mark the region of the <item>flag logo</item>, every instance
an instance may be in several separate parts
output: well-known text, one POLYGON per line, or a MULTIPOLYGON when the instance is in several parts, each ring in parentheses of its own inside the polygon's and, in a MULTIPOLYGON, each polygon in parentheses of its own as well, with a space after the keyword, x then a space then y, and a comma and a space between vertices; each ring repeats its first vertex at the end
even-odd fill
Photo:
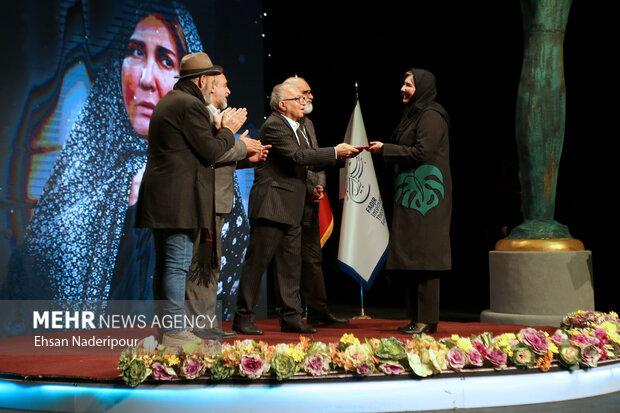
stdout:
MULTIPOLYGON (((338 257, 339 267, 358 281, 364 289, 369 289, 386 258, 389 235, 386 219, 372 160, 372 155, 366 151, 362 151, 358 156, 349 160, 341 174, 341 195, 344 200, 338 257)), ((355 107, 349 123, 345 137, 345 142, 355 146, 369 146, 361 112, 359 100, 355 107)))
POLYGON ((346 197, 351 199, 354 202, 360 204, 365 202, 368 198, 370 194, 370 185, 363 178, 365 160, 358 157, 348 160, 347 170, 350 171, 348 175, 347 187, 345 193, 346 197))

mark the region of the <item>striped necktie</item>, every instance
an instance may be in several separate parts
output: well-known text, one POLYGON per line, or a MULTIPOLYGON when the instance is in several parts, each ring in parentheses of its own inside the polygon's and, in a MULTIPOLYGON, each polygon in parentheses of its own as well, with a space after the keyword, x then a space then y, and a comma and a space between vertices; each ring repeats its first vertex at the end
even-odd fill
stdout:
POLYGON ((298 137, 300 142, 300 146, 305 149, 306 148, 311 148, 312 146, 309 141, 306 135, 302 130, 303 126, 301 125, 300 125, 297 130, 298 137))

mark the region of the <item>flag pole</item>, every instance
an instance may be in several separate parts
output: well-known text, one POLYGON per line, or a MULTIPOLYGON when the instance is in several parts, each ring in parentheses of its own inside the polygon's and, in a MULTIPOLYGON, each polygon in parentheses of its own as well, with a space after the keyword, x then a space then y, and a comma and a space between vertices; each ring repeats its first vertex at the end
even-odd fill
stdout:
POLYGON ((360 315, 358 316, 353 317, 353 319, 371 319, 371 317, 365 314, 364 307, 364 298, 363 289, 360 285, 361 308, 360 315))
MULTIPOLYGON (((361 304, 360 315, 352 318, 357 319, 371 319, 371 317, 365 314, 364 303, 364 297, 363 288, 364 287, 360 286, 360 296, 361 304)), ((356 103, 359 99, 359 89, 357 81, 355 83, 355 95, 356 103)))

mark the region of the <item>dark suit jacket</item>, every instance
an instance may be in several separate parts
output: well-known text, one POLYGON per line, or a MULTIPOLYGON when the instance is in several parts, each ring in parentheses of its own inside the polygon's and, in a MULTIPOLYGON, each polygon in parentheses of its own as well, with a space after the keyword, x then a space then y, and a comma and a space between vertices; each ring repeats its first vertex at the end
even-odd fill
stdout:
POLYGON ((251 166, 249 162, 245 162, 247 155, 247 147, 242 141, 237 140, 232 148, 226 152, 223 156, 218 159, 215 165, 215 197, 216 213, 221 214, 227 214, 231 212, 234 204, 234 178, 235 170, 251 166))
POLYGON ((261 127, 258 138, 264 145, 272 144, 267 160, 258 164, 255 168, 255 176, 249 199, 249 218, 261 218, 280 223, 292 225, 301 223, 305 202, 307 195, 306 180, 308 167, 317 167, 321 168, 338 164, 334 147, 302 149, 291 126, 284 116, 274 111, 261 127))
MULTIPOLYGON (((326 188, 326 175, 324 171, 314 168, 308 170, 306 181, 306 190, 308 198, 313 193, 315 186, 320 185, 326 188)), ((301 122, 309 138, 313 148, 318 148, 318 143, 316 137, 316 133, 312 122, 308 117, 304 117, 301 122)), ((304 222, 308 222, 312 220, 314 215, 318 215, 319 204, 317 203, 309 202, 307 197, 303 218, 304 222)))
POLYGON ((217 135, 213 137, 211 121, 202 94, 196 85, 190 81, 179 81, 172 90, 160 100, 153 111, 149 128, 149 140, 147 165, 141 185, 137 205, 136 227, 157 228, 184 228, 191 229, 212 227, 214 200, 214 162, 235 143, 233 132, 226 128, 222 128, 217 135))

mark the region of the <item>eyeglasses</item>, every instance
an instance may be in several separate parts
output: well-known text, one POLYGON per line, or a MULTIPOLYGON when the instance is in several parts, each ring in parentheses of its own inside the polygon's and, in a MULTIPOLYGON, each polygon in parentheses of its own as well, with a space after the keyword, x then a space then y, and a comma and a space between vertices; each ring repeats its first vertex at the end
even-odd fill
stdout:
POLYGON ((297 97, 285 99, 282 99, 282 101, 290 101, 297 100, 300 104, 303 103, 307 102, 307 98, 304 96, 297 96, 297 97))

